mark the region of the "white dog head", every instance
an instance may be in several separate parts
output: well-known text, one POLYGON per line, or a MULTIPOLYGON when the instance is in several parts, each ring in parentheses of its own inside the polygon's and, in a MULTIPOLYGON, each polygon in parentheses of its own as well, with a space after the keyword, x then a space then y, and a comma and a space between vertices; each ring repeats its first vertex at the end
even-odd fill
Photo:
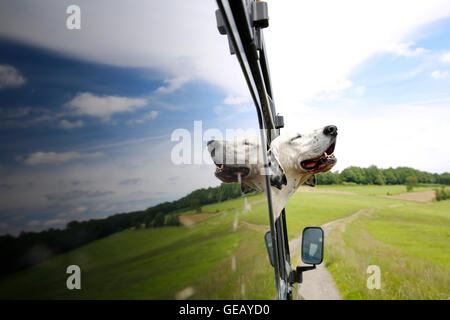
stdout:
MULTIPOLYGON (((334 156, 334 151, 336 143, 337 131, 336 126, 328 126, 306 133, 282 134, 272 141, 267 157, 270 170, 270 180, 272 188, 274 212, 277 218, 289 199, 296 191, 299 185, 305 183, 310 184, 314 182, 314 174, 330 170, 335 164, 337 160, 334 156)), ((218 140, 208 141, 208 149, 216 166, 215 176, 225 182, 241 182, 259 191, 265 191, 264 168, 261 153, 260 141, 258 137, 249 137, 231 142, 218 140)))
POLYGON ((272 141, 270 150, 276 154, 278 159, 285 170, 301 173, 306 173, 311 174, 328 171, 335 165, 336 159, 333 155, 336 143, 337 133, 337 126, 327 126, 308 133, 302 133, 296 132, 292 134, 282 134, 272 141))

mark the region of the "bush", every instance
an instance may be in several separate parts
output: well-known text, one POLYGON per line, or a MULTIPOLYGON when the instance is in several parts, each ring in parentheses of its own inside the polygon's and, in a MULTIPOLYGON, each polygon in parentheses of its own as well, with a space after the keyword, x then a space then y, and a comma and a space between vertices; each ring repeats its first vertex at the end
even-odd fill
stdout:
POLYGON ((152 222, 152 226, 155 227, 160 227, 164 226, 165 220, 164 213, 160 212, 155 216, 155 217, 153 221, 152 222))
POLYGON ((441 187, 440 189, 435 189, 436 199, 438 201, 450 199, 450 190, 445 189, 445 187, 441 187))
POLYGON ((166 216, 165 225, 168 226, 179 226, 179 216, 175 214, 170 214, 166 216))
POLYGON ((202 209, 201 203, 199 199, 193 199, 191 202, 191 209, 196 211, 196 213, 201 213, 202 209))
POLYGON ((408 176, 407 178, 406 176, 405 182, 407 190, 407 192, 411 192, 412 191, 414 187, 418 185, 418 180, 416 176, 408 176))

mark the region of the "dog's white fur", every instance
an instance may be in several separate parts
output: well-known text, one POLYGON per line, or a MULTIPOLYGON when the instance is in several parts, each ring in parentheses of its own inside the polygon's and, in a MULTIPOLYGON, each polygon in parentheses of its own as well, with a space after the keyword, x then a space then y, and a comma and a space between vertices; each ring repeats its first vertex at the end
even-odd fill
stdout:
MULTIPOLYGON (((324 128, 321 128, 308 133, 301 133, 297 132, 289 133, 283 133, 272 141, 269 152, 270 156, 268 161, 277 162, 286 176, 287 184, 281 186, 281 190, 275 187, 271 187, 274 214, 276 219, 278 217, 288 201, 296 191, 301 184, 305 183, 315 172, 308 171, 301 167, 300 163, 304 160, 316 158, 322 155, 336 139, 336 137, 323 134, 324 128)), ((238 139, 232 142, 215 140, 208 143, 208 148, 214 161, 221 164, 224 163, 230 167, 240 167, 244 166, 250 170, 249 174, 242 178, 241 182, 246 184, 252 188, 264 192, 266 191, 263 162, 260 156, 261 152, 260 140, 259 137, 246 137, 248 138, 238 139), (211 152, 214 150, 221 150, 221 152, 211 152)), ((321 171, 328 171, 334 164, 333 162, 330 166, 321 171)), ((222 181, 231 182, 222 179, 219 177, 222 181)))

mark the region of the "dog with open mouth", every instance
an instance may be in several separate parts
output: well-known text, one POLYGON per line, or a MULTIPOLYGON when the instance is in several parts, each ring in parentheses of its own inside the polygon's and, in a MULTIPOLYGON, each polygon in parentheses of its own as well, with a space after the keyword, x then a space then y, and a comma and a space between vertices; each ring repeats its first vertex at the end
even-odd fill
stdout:
MULTIPOLYGON (((337 126, 330 125, 305 133, 282 133, 273 140, 268 151, 267 158, 269 169, 274 214, 276 219, 286 204, 301 184, 315 185, 315 174, 328 171, 336 164, 337 160, 334 154, 337 136, 337 126)), ((264 172, 264 166, 261 155, 260 137, 247 137, 232 141, 212 140, 207 143, 208 150, 216 167, 215 176, 224 182, 241 182, 244 189, 251 188, 262 192, 266 191, 264 172)))

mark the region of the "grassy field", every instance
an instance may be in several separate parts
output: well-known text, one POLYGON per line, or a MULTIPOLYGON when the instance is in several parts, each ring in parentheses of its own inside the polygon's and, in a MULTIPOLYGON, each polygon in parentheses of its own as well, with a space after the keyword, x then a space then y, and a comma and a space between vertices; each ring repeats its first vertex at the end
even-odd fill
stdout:
MULTIPOLYGON (((180 296, 180 292, 193 299, 274 299, 273 269, 269 264, 263 236, 268 229, 267 203, 261 202, 262 194, 247 198, 252 208, 248 213, 243 210, 244 198, 236 199, 202 207, 202 213, 225 212, 189 227, 169 227, 154 229, 129 230, 118 233, 52 259, 33 268, 16 273, 0 281, 0 299, 28 298, 75 299, 172 299, 180 296), (82 271, 82 290, 67 290, 66 285, 66 267, 73 264, 79 265, 82 271)), ((345 186, 332 188, 357 194, 311 193, 297 193, 287 205, 288 228, 290 239, 299 235, 304 226, 317 225, 352 215, 359 210, 374 208, 374 214, 356 219, 343 230, 335 229, 326 241, 326 253, 325 262, 336 281, 343 297, 348 299, 385 298, 448 298, 449 285, 449 232, 450 206, 448 201, 426 204, 403 200, 383 198, 378 195, 401 193, 400 186, 345 186), (382 290, 368 290, 365 286, 367 275, 365 271, 368 263, 380 265, 382 273, 382 290)))
POLYGON ((328 238, 327 265, 344 299, 450 299, 450 201, 443 202, 424 204, 412 204, 389 208, 377 209, 371 214, 364 215, 346 225, 344 230, 338 228, 332 232, 328 238), (367 269, 369 265, 379 266, 381 273, 381 290, 369 290, 366 283, 368 278, 367 269))
MULTIPOLYGON (((376 185, 322 185, 317 188, 324 188, 339 191, 349 192, 366 195, 394 195, 403 193, 407 192, 405 185, 386 185, 382 186, 376 185)), ((414 187, 413 191, 416 192, 432 190, 440 186, 438 185, 425 184, 414 187)))
MULTIPOLYGON (((228 210, 238 209, 242 208, 244 202, 241 198, 234 199, 225 201, 218 203, 206 205, 201 207, 201 213, 216 213, 228 210)), ((247 197, 247 201, 250 202, 258 201, 263 199, 266 197, 262 194, 252 194, 247 197)), ((186 215, 190 215, 198 213, 194 210, 190 210, 180 213, 186 215)))

